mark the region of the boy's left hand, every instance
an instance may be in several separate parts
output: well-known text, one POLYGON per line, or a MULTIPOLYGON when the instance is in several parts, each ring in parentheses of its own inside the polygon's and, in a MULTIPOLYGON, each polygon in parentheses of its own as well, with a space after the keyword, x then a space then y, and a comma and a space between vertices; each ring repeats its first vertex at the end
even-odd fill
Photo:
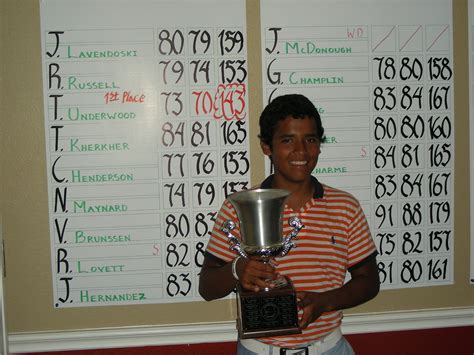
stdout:
POLYGON ((322 297, 317 293, 304 291, 296 292, 298 302, 298 307, 304 312, 299 320, 299 327, 304 330, 308 325, 316 320, 324 311, 324 306, 322 303, 322 297))

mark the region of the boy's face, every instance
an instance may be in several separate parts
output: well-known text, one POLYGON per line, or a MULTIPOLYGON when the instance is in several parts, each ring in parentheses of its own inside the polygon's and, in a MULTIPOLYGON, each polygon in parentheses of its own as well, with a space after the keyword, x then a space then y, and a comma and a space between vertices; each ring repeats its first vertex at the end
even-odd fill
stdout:
POLYGON ((271 147, 263 143, 261 145, 264 154, 270 156, 273 162, 276 176, 281 181, 291 184, 304 182, 308 180, 317 163, 320 152, 320 147, 315 120, 309 117, 301 118, 295 118, 288 116, 277 124, 272 140, 271 147))

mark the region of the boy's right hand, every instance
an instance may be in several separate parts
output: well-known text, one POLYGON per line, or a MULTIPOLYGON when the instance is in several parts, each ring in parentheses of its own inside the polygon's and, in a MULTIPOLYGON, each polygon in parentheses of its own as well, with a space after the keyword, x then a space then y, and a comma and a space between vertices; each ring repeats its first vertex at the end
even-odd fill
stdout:
POLYGON ((240 284, 244 288, 256 292, 268 288, 274 288, 275 286, 272 281, 279 276, 275 269, 277 264, 273 259, 271 263, 265 263, 258 259, 246 258, 240 258, 238 261, 236 266, 240 284))

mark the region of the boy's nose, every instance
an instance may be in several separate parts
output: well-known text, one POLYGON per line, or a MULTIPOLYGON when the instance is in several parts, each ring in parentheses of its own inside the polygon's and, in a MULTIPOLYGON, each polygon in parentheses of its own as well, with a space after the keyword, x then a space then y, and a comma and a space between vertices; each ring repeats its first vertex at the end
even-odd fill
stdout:
POLYGON ((297 152, 304 151, 302 152, 306 151, 306 145, 304 141, 296 140, 295 143, 295 151, 299 151, 297 152))

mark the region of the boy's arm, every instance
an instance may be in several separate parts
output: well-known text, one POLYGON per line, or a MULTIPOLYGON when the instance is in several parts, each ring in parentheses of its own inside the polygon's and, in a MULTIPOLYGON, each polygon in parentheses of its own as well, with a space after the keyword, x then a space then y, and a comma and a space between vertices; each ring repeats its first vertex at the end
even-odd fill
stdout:
POLYGON ((316 320, 322 313, 332 311, 345 309, 354 307, 364 303, 375 297, 379 293, 380 283, 375 254, 363 261, 361 265, 350 271, 352 279, 340 288, 321 293, 307 292, 297 292, 297 297, 299 300, 299 305, 303 310, 303 314, 300 320, 300 326, 303 330, 312 322, 316 320))
POLYGON ((199 277, 199 293, 204 299, 208 301, 221 298, 226 296, 236 287, 236 281, 232 274, 232 262, 227 263, 224 261, 210 255, 206 253, 199 277))

